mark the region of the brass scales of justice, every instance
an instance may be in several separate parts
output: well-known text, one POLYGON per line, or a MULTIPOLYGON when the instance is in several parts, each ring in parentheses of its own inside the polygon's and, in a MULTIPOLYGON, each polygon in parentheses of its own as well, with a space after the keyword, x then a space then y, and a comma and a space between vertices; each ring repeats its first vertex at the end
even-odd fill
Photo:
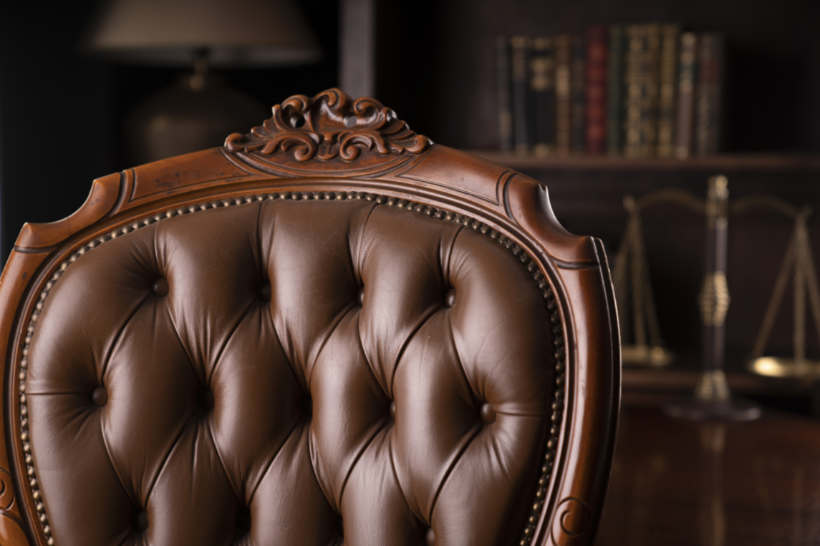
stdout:
MULTIPOLYGON (((675 358, 663 343, 653 298, 641 219, 641 210, 663 203, 676 204, 705 215, 707 229, 704 279, 698 301, 702 322, 703 369, 696 385, 693 400, 668 405, 666 412, 677 417, 699 419, 748 420, 758 418, 760 409, 752 403, 731 396, 725 372, 725 320, 730 301, 726 271, 728 218, 729 214, 728 181, 723 175, 709 178, 708 194, 705 202, 685 191, 677 189, 665 189, 650 193, 637 199, 628 195, 623 202, 629 216, 625 234, 615 260, 613 277, 624 334, 622 355, 625 366, 666 367, 675 358)), ((806 294, 820 341, 820 298, 807 227, 808 209, 799 209, 770 196, 751 196, 736 200, 731 207, 732 214, 747 213, 755 209, 769 209, 795 219, 795 227, 754 345, 748 366, 752 373, 774 377, 820 378, 820 362, 806 359, 805 326, 806 294), (790 275, 794 285, 794 311, 793 354, 792 358, 763 355, 790 275)))
POLYGON ((794 227, 781 264, 748 364, 748 371, 763 376, 811 380, 820 378, 820 361, 808 359, 806 355, 806 327, 807 303, 814 322, 816 338, 820 342, 820 290, 813 258, 807 220, 813 214, 809 206, 799 209, 779 199, 766 197, 751 197, 739 200, 732 207, 733 213, 745 213, 754 209, 767 209, 793 219, 794 227), (793 289, 792 357, 764 355, 765 346, 768 342, 790 278, 793 289))

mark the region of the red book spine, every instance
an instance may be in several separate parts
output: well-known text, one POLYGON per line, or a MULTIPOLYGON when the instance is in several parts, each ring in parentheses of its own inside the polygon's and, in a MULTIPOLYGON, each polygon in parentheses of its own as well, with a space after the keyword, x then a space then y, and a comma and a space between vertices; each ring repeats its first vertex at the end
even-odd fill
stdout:
POLYGON ((602 24, 588 28, 587 35, 586 88, 586 151, 590 154, 603 154, 606 148, 607 92, 607 34, 606 29, 602 24))

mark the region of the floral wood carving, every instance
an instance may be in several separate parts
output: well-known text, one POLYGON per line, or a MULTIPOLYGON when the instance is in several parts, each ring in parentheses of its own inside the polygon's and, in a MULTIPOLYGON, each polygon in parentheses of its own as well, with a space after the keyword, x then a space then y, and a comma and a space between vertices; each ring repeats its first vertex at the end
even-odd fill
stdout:
POLYGON ((281 103, 273 106, 272 117, 264 121, 262 126, 256 126, 247 134, 233 133, 227 137, 224 145, 228 152, 253 152, 264 155, 272 155, 280 151, 291 154, 294 161, 303 162, 316 158, 325 161, 338 157, 347 163, 355 160, 363 151, 382 155, 410 153, 420 153, 431 145, 430 139, 412 131, 406 123, 398 118, 394 111, 373 98, 363 97, 353 100, 338 88, 332 88, 321 92, 311 98, 304 95, 293 95, 281 103))

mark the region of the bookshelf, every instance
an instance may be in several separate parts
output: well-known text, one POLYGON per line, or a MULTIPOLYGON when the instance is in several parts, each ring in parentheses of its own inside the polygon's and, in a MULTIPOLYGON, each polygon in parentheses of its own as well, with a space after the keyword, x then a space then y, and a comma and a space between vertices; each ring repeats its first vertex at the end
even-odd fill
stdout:
MULTIPOLYGON (((411 3, 382 3, 369 0, 374 13, 372 92, 435 141, 464 149, 497 149, 499 142, 496 109, 496 37, 500 35, 548 36, 565 33, 580 34, 594 24, 679 23, 682 29, 723 33, 727 41, 723 149, 730 154, 820 154, 820 45, 815 28, 820 16, 820 3, 790 0, 775 3, 767 0, 623 0, 614 4, 587 0, 572 2, 525 0, 510 3, 502 0, 450 0, 445 3, 417 0, 411 3)), ((356 4, 368 0, 344 0, 356 4)))
POLYGON ((526 171, 563 170, 590 171, 635 171, 639 170, 661 172, 699 171, 718 172, 755 171, 794 172, 815 172, 820 174, 820 155, 756 154, 725 154, 695 157, 686 159, 662 158, 630 158, 619 156, 597 155, 535 156, 503 152, 495 150, 471 150, 471 152, 493 162, 508 166, 514 169, 526 171))

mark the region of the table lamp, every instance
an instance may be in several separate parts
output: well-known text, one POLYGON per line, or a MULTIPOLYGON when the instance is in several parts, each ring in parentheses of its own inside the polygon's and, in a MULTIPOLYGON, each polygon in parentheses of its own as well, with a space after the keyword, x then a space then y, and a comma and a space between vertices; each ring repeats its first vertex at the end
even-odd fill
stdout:
POLYGON ((160 91, 140 104, 126 119, 125 128, 129 160, 140 163, 221 144, 226 135, 240 127, 252 126, 265 116, 265 106, 242 93, 232 89, 208 71, 209 67, 251 67, 292 65, 313 62, 319 59, 320 51, 315 37, 301 13, 291 2, 284 0, 113 0, 103 6, 89 34, 87 46, 91 51, 117 61, 157 66, 188 66, 193 69, 173 85, 160 91))

